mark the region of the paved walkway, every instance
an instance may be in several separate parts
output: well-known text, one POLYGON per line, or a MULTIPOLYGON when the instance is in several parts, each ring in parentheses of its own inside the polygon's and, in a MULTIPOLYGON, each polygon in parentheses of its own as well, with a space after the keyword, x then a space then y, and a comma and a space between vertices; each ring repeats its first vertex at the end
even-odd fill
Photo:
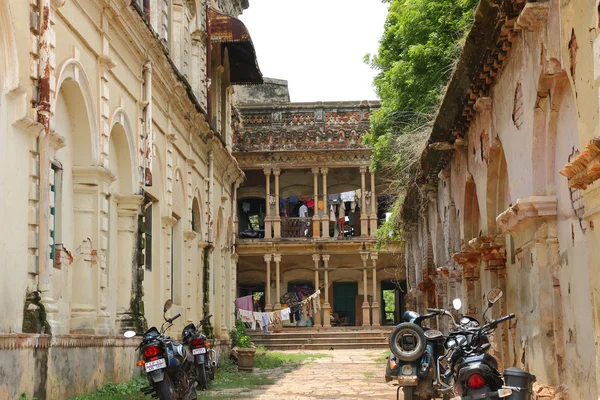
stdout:
MULTIPOLYGON (((366 399, 389 400, 396 399, 396 386, 384 382, 385 364, 381 359, 385 351, 381 349, 369 350, 361 349, 357 350, 338 350, 318 352, 331 355, 331 357, 320 358, 306 363, 286 373, 286 367, 270 371, 269 375, 277 381, 274 385, 266 386, 249 392, 237 393, 235 398, 269 400, 285 400, 344 399, 366 399)), ((289 351, 296 354, 302 351, 289 351)))

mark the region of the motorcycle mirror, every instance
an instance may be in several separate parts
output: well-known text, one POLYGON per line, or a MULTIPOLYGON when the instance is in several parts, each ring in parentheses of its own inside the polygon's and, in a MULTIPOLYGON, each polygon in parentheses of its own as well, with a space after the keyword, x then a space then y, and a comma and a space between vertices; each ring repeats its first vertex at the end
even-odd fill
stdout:
POLYGON ((453 307, 457 312, 462 307, 462 303, 460 299, 458 298, 457 298, 453 300, 452 305, 453 303, 453 307))
POLYGON ((165 313, 172 307, 172 303, 173 304, 171 299, 168 299, 165 303, 163 313, 165 313))
POLYGON ((495 286, 487 295, 487 300, 490 305, 490 306, 498 301, 503 296, 503 292, 500 288, 496 287, 495 286))
POLYGON ((127 338, 131 338, 135 336, 136 336, 136 332, 134 331, 127 331, 125 332, 124 332, 123 336, 127 338))

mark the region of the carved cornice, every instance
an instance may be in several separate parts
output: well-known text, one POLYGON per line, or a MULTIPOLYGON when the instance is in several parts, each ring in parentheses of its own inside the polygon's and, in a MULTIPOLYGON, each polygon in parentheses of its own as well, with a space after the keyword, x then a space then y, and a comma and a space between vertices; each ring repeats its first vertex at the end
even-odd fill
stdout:
POLYGON ((522 223, 528 220, 539 218, 557 217, 557 198, 554 196, 533 196, 528 198, 518 199, 516 203, 497 217, 496 222, 503 232, 508 233, 519 230, 522 223))
POLYGON ((279 167, 289 169, 290 167, 299 168, 310 168, 316 165, 325 164, 329 167, 339 167, 362 166, 367 167, 371 162, 371 150, 355 150, 351 151, 323 151, 301 152, 254 153, 233 153, 237 159, 239 164, 242 169, 262 169, 268 167, 279 167))
POLYGON ((586 151, 584 151, 576 157, 572 161, 565 165, 564 169, 563 169, 558 172, 569 179, 569 188, 585 189, 591 184, 600 178, 600 137, 596 137, 586 144, 586 151))
POLYGON ((548 17, 549 7, 549 1, 538 1, 536 2, 529 2, 526 4, 518 18, 516 23, 519 28, 530 31, 535 31, 541 29, 546 22, 548 17))
POLYGON ((79 184, 94 184, 98 185, 102 183, 111 183, 115 181, 116 177, 110 170, 103 167, 97 166, 75 166, 72 168, 72 172, 74 183, 79 184))

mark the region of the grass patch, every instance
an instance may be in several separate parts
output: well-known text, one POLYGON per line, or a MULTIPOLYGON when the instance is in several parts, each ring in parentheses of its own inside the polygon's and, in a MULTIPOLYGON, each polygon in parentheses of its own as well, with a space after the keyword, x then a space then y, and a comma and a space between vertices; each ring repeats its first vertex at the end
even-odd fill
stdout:
POLYGON ((237 364, 228 358, 221 361, 214 381, 209 386, 209 390, 204 392, 198 392, 198 399, 230 399, 238 397, 234 394, 229 393, 225 394, 212 391, 214 390, 242 389, 251 390, 261 386, 271 385, 275 383, 275 380, 271 378, 266 374, 241 372, 237 370, 237 364))
POLYGON ((315 359, 327 357, 331 357, 331 354, 311 353, 304 354, 292 353, 283 353, 271 351, 267 351, 264 347, 257 347, 256 352, 254 366, 259 369, 271 369, 278 368, 286 364, 299 364, 305 361, 311 361, 315 359))
POLYGON ((377 364, 378 363, 386 364, 387 360, 388 355, 389 357, 390 351, 391 350, 385 350, 383 353, 379 354, 375 354, 371 355, 371 356, 377 364))
POLYGON ((140 389, 149 385, 146 377, 138 376, 129 381, 119 384, 115 384, 111 382, 108 383, 95 392, 90 394, 74 397, 69 400, 121 400, 125 399, 132 400, 147 400, 152 398, 140 392, 140 389))

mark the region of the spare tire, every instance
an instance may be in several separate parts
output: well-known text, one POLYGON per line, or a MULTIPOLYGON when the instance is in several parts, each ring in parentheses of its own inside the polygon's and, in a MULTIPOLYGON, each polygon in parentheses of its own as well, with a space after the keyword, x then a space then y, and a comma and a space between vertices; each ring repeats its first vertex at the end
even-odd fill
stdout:
POLYGON ((389 345, 392 352, 399 360, 407 362, 415 361, 422 356, 426 349, 426 338, 423 329, 419 326, 410 322, 405 322, 396 326, 389 336, 389 345), (411 335, 414 339, 415 343, 413 349, 404 349, 401 344, 401 341, 404 335, 411 335))

